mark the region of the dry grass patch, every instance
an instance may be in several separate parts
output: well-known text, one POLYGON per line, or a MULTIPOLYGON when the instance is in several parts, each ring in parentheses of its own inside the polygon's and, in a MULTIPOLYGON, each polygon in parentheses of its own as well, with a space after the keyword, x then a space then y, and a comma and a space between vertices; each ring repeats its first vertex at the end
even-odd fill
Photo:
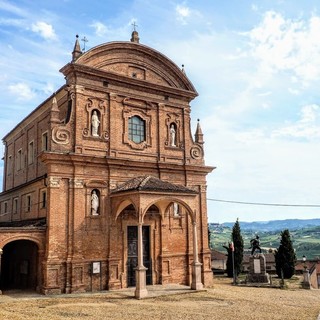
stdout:
POLYGON ((230 279, 224 278, 216 278, 214 287, 202 292, 161 296, 142 300, 130 299, 120 292, 112 292, 90 295, 47 297, 40 296, 35 298, 9 298, 5 296, 0 297, 0 320, 15 320, 44 319, 49 320, 70 319, 74 320, 89 319, 99 320, 106 319, 162 319, 187 320, 191 319, 204 320, 228 319, 247 320, 282 320, 286 319, 295 320, 316 320, 320 310, 320 290, 305 290, 299 289, 299 279, 294 279, 287 284, 288 289, 257 288, 236 286, 231 285, 230 279))

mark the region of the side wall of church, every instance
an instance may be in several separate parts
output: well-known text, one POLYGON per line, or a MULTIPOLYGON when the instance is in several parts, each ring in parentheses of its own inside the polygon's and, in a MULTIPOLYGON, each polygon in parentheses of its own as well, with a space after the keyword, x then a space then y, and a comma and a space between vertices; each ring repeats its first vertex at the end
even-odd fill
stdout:
POLYGON ((1 212, 0 217, 0 222, 5 222, 27 220, 37 219, 46 217, 47 209, 47 191, 46 180, 47 179, 43 178, 33 183, 29 184, 22 188, 15 189, 10 192, 2 193, 0 199, 1 212))
MULTIPOLYGON (((50 109, 51 111, 52 98, 47 100, 34 111, 10 132, 4 139, 5 148, 4 165, 4 176, 3 191, 0 195, 0 221, 12 221, 27 220, 41 218, 46 216, 47 200, 47 183, 46 179, 47 169, 45 165, 39 158, 40 154, 51 150, 50 109)), ((60 91, 57 98, 62 99, 66 95, 64 91, 60 91)))

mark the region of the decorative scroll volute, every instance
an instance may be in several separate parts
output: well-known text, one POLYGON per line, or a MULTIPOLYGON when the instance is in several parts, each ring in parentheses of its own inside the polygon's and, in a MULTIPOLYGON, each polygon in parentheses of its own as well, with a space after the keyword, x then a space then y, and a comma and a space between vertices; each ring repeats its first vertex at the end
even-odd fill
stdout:
POLYGON ((70 142, 70 130, 65 127, 61 126, 56 126, 58 127, 54 127, 52 131, 52 139, 56 144, 65 145, 69 144, 70 142))

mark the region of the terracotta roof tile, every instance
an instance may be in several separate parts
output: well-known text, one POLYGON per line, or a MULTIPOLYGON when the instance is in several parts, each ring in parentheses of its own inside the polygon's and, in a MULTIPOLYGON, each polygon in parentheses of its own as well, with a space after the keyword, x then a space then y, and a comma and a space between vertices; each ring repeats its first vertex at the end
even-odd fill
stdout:
POLYGON ((111 191, 113 193, 136 190, 141 191, 153 191, 172 192, 185 193, 196 194, 197 192, 184 186, 180 185, 173 184, 148 175, 144 176, 140 176, 129 180, 111 191))
POLYGON ((227 254, 226 252, 224 253, 214 249, 212 249, 211 252, 211 259, 214 260, 227 260, 227 254))
POLYGON ((46 225, 46 218, 41 218, 39 219, 25 220, 19 221, 1 222, 0 224, 0 228, 9 228, 13 227, 18 228, 26 228, 45 227, 46 225))

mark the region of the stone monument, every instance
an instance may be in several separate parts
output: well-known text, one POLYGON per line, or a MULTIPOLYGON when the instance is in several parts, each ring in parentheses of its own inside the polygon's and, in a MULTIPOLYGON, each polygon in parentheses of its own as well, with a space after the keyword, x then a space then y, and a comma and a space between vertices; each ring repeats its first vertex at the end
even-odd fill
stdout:
POLYGON ((252 250, 251 255, 249 259, 249 272, 247 278, 247 282, 252 283, 270 283, 270 279, 269 275, 266 271, 266 260, 265 256, 261 253, 261 250, 259 236, 257 235, 255 239, 250 240, 252 250), (255 253, 255 251, 259 251, 259 253, 255 253))
POLYGON ((266 260, 265 256, 261 253, 257 253, 259 254, 252 255, 250 256, 249 261, 249 272, 247 278, 247 282, 252 283, 269 283, 270 279, 269 275, 266 271, 266 260))

